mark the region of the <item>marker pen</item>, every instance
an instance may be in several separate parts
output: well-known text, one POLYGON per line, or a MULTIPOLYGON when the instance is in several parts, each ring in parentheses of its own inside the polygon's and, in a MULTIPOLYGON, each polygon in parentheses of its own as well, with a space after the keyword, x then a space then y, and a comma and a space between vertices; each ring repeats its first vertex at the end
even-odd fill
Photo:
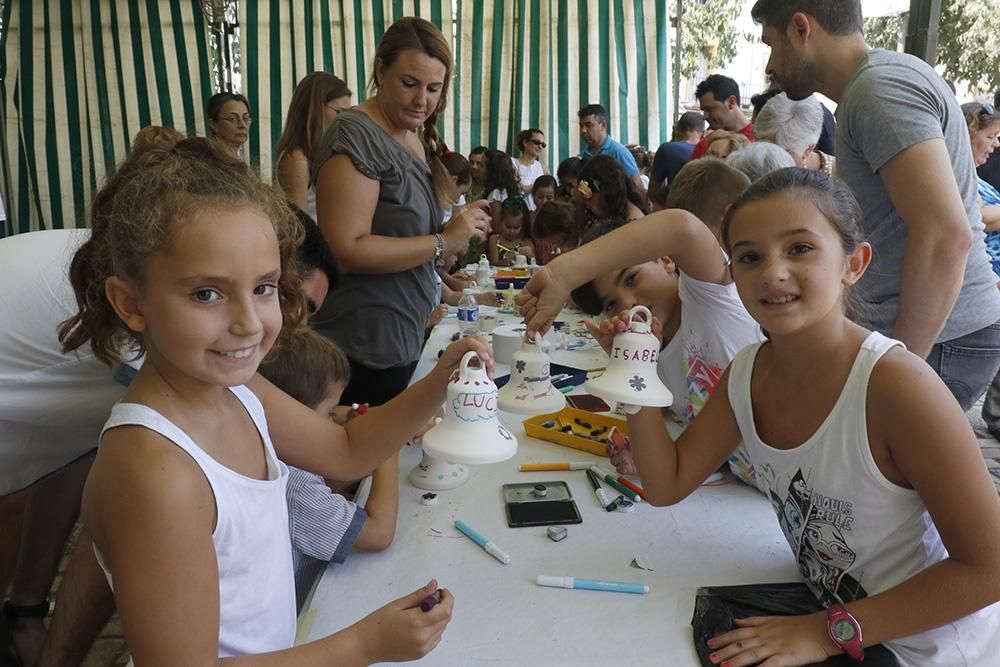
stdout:
POLYGON ((639 594, 644 594, 649 592, 648 584, 614 582, 593 580, 569 577, 538 575, 535 583, 540 586, 551 587, 557 587, 569 589, 581 589, 639 594))
POLYGON ((594 464, 587 462, 572 462, 568 463, 550 463, 528 464, 520 464, 519 471, 524 472, 547 471, 562 471, 587 470, 594 464))
POLYGON ((594 489, 596 495, 603 508, 608 512, 614 511, 616 507, 615 503, 611 502, 608 498, 605 491, 601 485, 598 476, 590 469, 585 471, 594 489))
POLYGON ((618 491, 627 498, 636 503, 641 503, 642 499, 637 493, 621 484, 612 476, 603 470, 598 466, 594 465, 589 468, 611 487, 618 491))
POLYGON ((441 601, 442 591, 441 589, 437 589, 434 593, 428 596, 421 602, 420 607, 423 612, 428 612, 441 601))
POLYGON ((630 489, 636 493, 645 500, 646 497, 644 491, 640 486, 635 484, 622 476, 618 476, 617 481, 624 486, 630 489))
POLYGON ((454 523, 456 529, 463 533, 487 552, 503 564, 510 564, 511 557, 491 541, 476 531, 463 521, 457 519, 454 523))

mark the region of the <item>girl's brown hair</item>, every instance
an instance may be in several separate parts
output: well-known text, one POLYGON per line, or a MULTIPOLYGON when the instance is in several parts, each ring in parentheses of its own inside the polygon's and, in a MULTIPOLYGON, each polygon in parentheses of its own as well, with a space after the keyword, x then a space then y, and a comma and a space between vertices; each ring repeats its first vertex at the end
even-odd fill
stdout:
POLYGON ((339 383, 348 384, 350 377, 350 365, 347 356, 338 345, 306 326, 301 326, 290 335, 285 344, 273 358, 259 368, 259 373, 281 390, 310 408, 314 408, 326 398, 332 385, 339 383))
POLYGON ((297 148, 301 150, 307 159, 311 159, 313 149, 321 138, 323 130, 324 108, 329 102, 342 97, 351 97, 352 93, 345 82, 330 73, 318 71, 306 76, 297 84, 285 118, 285 125, 276 148, 276 164, 288 152, 297 148))
POLYGON ((125 326, 105 296, 105 281, 114 275, 142 286, 146 259, 169 243, 178 225, 209 207, 250 207, 270 219, 279 243, 281 274, 277 285, 284 326, 275 348, 304 320, 306 309, 300 278, 295 269, 294 256, 302 237, 302 229, 290 208, 241 161, 220 151, 209 139, 199 138, 182 140, 170 149, 152 148, 130 155, 96 195, 90 213, 91 237, 77 251, 71 263, 69 276, 76 295, 79 312, 59 325, 59 338, 65 352, 73 351, 88 343, 97 358, 108 364, 123 360, 133 350, 136 357, 144 352, 142 337, 125 326))
MULTIPOLYGON (((438 104, 425 121, 420 136, 432 174, 434 190, 439 204, 442 208, 449 206, 450 183, 449 174, 440 160, 445 148, 440 141, 436 126, 438 117, 447 106, 447 97, 453 70, 453 62, 451 50, 443 35, 433 23, 418 17, 407 17, 396 20, 383 34, 376 51, 375 60, 380 61, 385 69, 390 68, 400 53, 407 50, 416 50, 438 60, 445 65, 446 70, 438 104)), ((377 95, 379 86, 373 65, 369 86, 370 91, 377 95)))
POLYGON ((174 128, 152 125, 140 129, 133 140, 132 151, 136 152, 140 152, 150 148, 158 148, 167 149, 171 148, 179 141, 185 139, 184 135, 174 128))

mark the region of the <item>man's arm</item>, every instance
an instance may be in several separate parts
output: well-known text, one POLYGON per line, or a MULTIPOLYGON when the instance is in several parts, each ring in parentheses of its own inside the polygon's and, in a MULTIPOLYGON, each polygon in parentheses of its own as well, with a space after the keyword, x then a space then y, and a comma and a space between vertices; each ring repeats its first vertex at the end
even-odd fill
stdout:
POLYGON ((922 358, 926 358, 949 317, 963 283, 964 271, 973 237, 968 218, 953 172, 945 143, 940 139, 932 139, 914 145, 897 154, 880 169, 879 173, 895 208, 907 226, 908 236, 903 257, 899 309, 892 335, 906 344, 907 348, 922 358))

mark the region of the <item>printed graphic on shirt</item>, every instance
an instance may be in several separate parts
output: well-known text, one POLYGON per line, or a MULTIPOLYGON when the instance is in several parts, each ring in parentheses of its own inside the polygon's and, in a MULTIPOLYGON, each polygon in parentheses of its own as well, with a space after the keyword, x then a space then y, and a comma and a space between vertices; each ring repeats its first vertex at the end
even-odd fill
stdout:
POLYGON ((768 495, 777 514, 780 526, 795 555, 801 572, 807 585, 816 597, 825 604, 849 602, 867 597, 867 593, 858 580, 846 572, 855 564, 856 552, 850 547, 849 540, 854 521, 853 504, 849 501, 830 497, 813 491, 800 469, 792 476, 783 499, 777 492, 772 469, 758 471, 757 478, 768 486, 768 495), (772 472, 769 480, 766 472, 772 472))
POLYGON ((689 422, 701 411, 722 375, 725 369, 723 366, 715 365, 709 362, 706 348, 688 344, 684 350, 684 368, 688 391, 688 399, 683 409, 683 418, 689 422))

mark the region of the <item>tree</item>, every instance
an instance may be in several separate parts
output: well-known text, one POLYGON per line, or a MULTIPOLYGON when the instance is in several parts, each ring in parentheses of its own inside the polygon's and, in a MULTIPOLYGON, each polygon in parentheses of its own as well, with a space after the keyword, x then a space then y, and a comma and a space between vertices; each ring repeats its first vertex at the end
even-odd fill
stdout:
POLYGON ((703 59, 710 72, 726 66, 735 58, 738 41, 747 37, 736 29, 736 22, 744 7, 744 0, 685 0, 682 26, 681 75, 684 79, 698 75, 703 59))
MULTIPOLYGON (((1000 15, 996 12, 994 0, 942 0, 942 9, 939 30, 938 53, 938 64, 942 66, 946 77, 953 80, 967 82, 970 88, 977 93, 992 92, 1000 88, 1000 15)), ((898 35, 905 30, 905 14, 865 19, 866 39, 871 46, 896 50, 899 43, 898 35)))

